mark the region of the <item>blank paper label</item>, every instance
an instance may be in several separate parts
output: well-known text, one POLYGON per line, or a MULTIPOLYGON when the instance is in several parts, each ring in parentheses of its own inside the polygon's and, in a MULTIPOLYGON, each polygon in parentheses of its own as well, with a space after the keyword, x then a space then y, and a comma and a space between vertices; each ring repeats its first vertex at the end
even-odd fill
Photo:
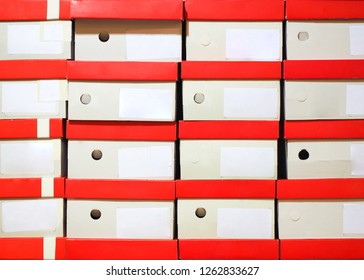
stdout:
POLYGON ((343 233, 346 234, 364 234, 364 203, 344 203, 343 208, 343 233))
POLYGON ((173 34, 159 35, 161 34, 126 34, 126 55, 128 60, 151 60, 158 59, 173 60, 177 61, 181 60, 181 35, 173 34))
POLYGON ((43 40, 48 41, 63 41, 64 39, 64 34, 63 25, 57 24, 53 24, 49 23, 51 24, 43 25, 43 40))
POLYGON ((217 211, 217 237, 222 238, 233 238, 241 239, 245 238, 249 239, 268 239, 273 238, 273 234, 272 230, 273 224, 273 214, 271 209, 261 209, 239 208, 219 208, 217 211))
POLYGON ((237 118, 260 119, 278 119, 278 90, 274 88, 224 88, 224 118, 237 118))
POLYGON ((353 26, 350 26, 350 51, 351 55, 355 56, 356 55, 364 55, 364 25, 357 25, 353 26))
POLYGON ((275 178, 275 159, 276 161, 275 149, 270 147, 222 147, 220 153, 220 176, 223 178, 233 178, 231 177, 245 178, 249 177, 250 178, 254 177, 259 178, 275 178))
POLYGON ((41 80, 43 81, 39 81, 39 90, 40 100, 44 102, 51 102, 60 101, 61 95, 61 84, 59 80, 41 80))
POLYGON ((281 38, 280 31, 275 29, 227 29, 226 32, 226 59, 235 59, 269 61, 280 61, 281 45, 281 38))
POLYGON ((119 110, 119 116, 121 119, 132 120, 149 120, 147 119, 156 120, 162 120, 169 121, 174 120, 174 94, 171 90, 165 89, 120 89, 119 110))
POLYGON ((173 159, 174 155, 172 147, 168 146, 156 146, 152 147, 124 148, 119 149, 118 153, 119 161, 119 178, 127 179, 150 178, 168 178, 173 179, 174 173, 173 163, 173 159))
POLYGON ((146 239, 163 239, 161 238, 170 239, 171 237, 171 229, 170 208, 166 207, 159 208, 117 208, 117 238, 146 239))
POLYGON ((351 144, 351 148, 350 150, 351 154, 352 170, 351 174, 355 176, 364 176, 364 144, 351 144))
POLYGON ((19 143, 6 143, 0 144, 1 158, 1 174, 12 175, 36 175, 41 176, 54 174, 54 161, 53 157, 54 151, 53 142, 43 142, 39 143, 31 142, 26 142, 22 143, 18 142, 19 143))
POLYGON ((346 90, 346 114, 349 115, 364 115, 364 85, 347 85, 346 90))
POLYGON ((16 232, 39 231, 47 231, 51 232, 56 231, 58 224, 58 205, 56 200, 25 200, 27 201, 22 201, 4 202, 1 204, 2 208, 2 231, 7 233, 16 232))

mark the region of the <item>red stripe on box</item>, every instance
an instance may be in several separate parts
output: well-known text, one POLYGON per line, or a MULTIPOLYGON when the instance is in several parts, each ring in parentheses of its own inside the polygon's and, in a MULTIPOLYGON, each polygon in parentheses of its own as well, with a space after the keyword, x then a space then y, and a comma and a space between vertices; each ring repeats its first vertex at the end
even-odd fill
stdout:
POLYGON ((228 80, 237 79, 281 79, 282 75, 282 62, 232 62, 196 61, 182 61, 182 79, 230 79, 228 80))
POLYGON ((65 121, 64 123, 63 119, 50 119, 50 137, 48 138, 61 138, 65 136, 65 121))
POLYGON ((125 122, 103 121, 67 121, 67 139, 92 140, 116 140, 155 141, 172 141, 176 140, 176 123, 172 122, 125 122))
POLYGON ((182 139, 278 139, 279 135, 279 121, 179 121, 179 138, 182 139))
POLYGON ((66 238, 56 238, 56 252, 55 259, 58 260, 64 260, 66 257, 66 238))
POLYGON ((241 259, 248 260, 278 260, 279 256, 279 240, 183 240, 179 239, 179 257, 183 260, 237 260, 241 259))
POLYGON ((317 120, 310 121, 285 121, 285 130, 284 134, 286 139, 364 139, 364 120, 325 120, 321 121, 317 120))
POLYGON ((66 243, 66 259, 71 260, 177 260, 178 256, 177 247, 177 240, 127 240, 105 239, 73 239, 67 238, 66 243))
POLYGON ((0 238, 0 259, 5 260, 43 260, 43 238, 0 238))
POLYGON ((125 180, 95 180, 73 179, 67 179, 66 184, 66 198, 104 199, 126 199, 149 200, 175 200, 175 182, 173 181, 131 181, 125 180))
POLYGON ((277 195, 278 199, 329 199, 352 198, 364 198, 364 179, 311 179, 293 180, 278 180, 277 187, 277 195))
POLYGON ((364 239, 305 239, 301 240, 280 240, 280 258, 283 260, 320 260, 318 259, 327 260, 352 260, 357 259, 361 260, 364 259, 364 239))
POLYGON ((68 80, 90 80, 94 81, 99 80, 103 81, 120 80, 156 81, 176 81, 178 78, 178 63, 174 62, 92 62, 68 61, 68 80))
POLYGON ((80 0, 78 1, 72 1, 71 12, 71 18, 95 18, 99 19, 101 18, 114 19, 141 19, 178 20, 183 20, 183 0, 107 0, 109 1, 101 0, 80 0))
POLYGON ((238 20, 242 21, 255 20, 271 20, 284 21, 284 0, 246 0, 240 1, 212 0, 185 0, 186 18, 188 20, 232 20, 236 21, 238 20))
POLYGON ((274 199, 276 194, 276 180, 176 180, 176 197, 179 198, 250 198, 269 198, 274 199))

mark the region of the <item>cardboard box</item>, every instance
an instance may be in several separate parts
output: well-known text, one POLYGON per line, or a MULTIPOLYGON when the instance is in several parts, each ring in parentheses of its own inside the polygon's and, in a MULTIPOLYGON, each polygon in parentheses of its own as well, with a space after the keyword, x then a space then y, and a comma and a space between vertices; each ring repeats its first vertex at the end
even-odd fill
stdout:
POLYGON ((127 141, 68 141, 68 178, 101 179, 141 179, 170 180, 174 179, 174 142, 159 142, 127 141))
POLYGON ((67 209, 67 238, 107 238, 130 239, 173 239, 174 204, 173 201, 142 201, 88 200, 75 200, 69 199, 67 209))
POLYGON ((196 61, 282 61, 282 22, 226 22, 198 21, 187 21, 187 27, 186 48, 187 60, 196 61))
POLYGON ((63 224, 63 199, 53 199, 21 199, 1 200, 0 203, 1 224, 0 237, 62 237, 64 233, 63 224))
POLYGON ((117 61, 171 61, 176 62, 181 61, 182 51, 182 25, 180 21, 153 21, 99 20, 79 19, 75 21, 75 60, 117 61))
POLYGON ((364 21, 341 21, 319 22, 301 21, 297 22, 293 21, 287 21, 287 60, 313 60, 317 59, 322 60, 349 59, 364 59, 364 21))
POLYGON ((175 121, 175 114, 176 84, 172 82, 153 82, 70 82, 69 87, 69 120, 120 120, 143 121, 175 121))
POLYGON ((280 100, 280 85, 279 81, 247 81, 199 80, 183 80, 183 116, 184 120, 274 120, 279 120, 280 100))
POLYGON ((72 27, 72 21, 43 21, 39 22, 0 22, 0 33, 2 34, 0 42, 0 60, 26 59, 71 59, 71 53, 72 27))

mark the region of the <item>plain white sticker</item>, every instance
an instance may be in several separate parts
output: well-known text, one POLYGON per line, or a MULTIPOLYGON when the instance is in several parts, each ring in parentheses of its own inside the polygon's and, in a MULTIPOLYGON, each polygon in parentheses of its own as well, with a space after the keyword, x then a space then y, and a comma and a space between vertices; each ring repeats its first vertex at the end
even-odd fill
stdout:
POLYGON ((158 208, 117 208, 117 238, 144 239, 171 239, 171 231, 170 208, 166 207, 162 207, 158 208))
POLYGON ((362 144, 351 144, 350 148, 351 156, 352 170, 351 175, 356 176, 364 176, 364 143, 362 144))
POLYGON ((25 176, 30 175, 44 176, 49 175, 53 175, 55 171, 54 168, 54 162, 53 157, 54 149, 52 141, 46 141, 38 143, 34 141, 23 141, 25 142, 4 143, 0 144, 1 158, 1 174, 12 175, 21 175, 25 176))
POLYGON ((153 146, 151 147, 123 148, 118 150, 119 168, 119 178, 127 179, 150 178, 160 178, 173 179, 174 168, 173 167, 173 150, 171 146, 153 146))
POLYGON ((59 24, 49 23, 47 24, 43 24, 43 40, 46 41, 63 41, 64 39, 64 32, 63 25, 59 24))
POLYGON ((359 56, 364 55, 364 24, 360 25, 353 25, 349 27, 350 33, 350 51, 351 55, 355 56, 359 56))
POLYGON ((136 89, 120 88, 119 107, 119 118, 127 120, 149 120, 174 121, 174 110, 175 106, 174 103, 175 97, 173 91, 166 89, 136 89))
POLYGON ((60 101, 61 97, 61 84, 59 80, 43 80, 39 81, 39 86, 40 100, 44 102, 53 102, 60 101))
POLYGON ((220 176, 223 178, 274 178, 276 173, 275 174, 275 169, 276 153, 275 149, 271 147, 221 147, 220 154, 220 176))
POLYGON ((8 54, 19 55, 55 55, 63 53, 63 43, 50 41, 42 42, 41 37, 41 28, 40 24, 9 24, 7 29, 8 35, 7 45, 8 49, 8 54))
POLYGON ((260 61, 281 61, 281 34, 280 30, 274 29, 226 29, 226 58, 229 59, 255 60, 260 61))
POLYGON ((364 115, 364 85, 347 85, 346 88, 346 114, 349 115, 364 115))
POLYGON ((224 88, 224 118, 236 118, 259 119, 278 119, 278 90, 275 88, 224 88))
POLYGON ((159 34, 126 34, 126 52, 127 60, 132 60, 136 61, 143 60, 166 60, 181 61, 181 35, 175 34, 167 34, 163 35, 159 34))
POLYGON ((269 239, 273 238, 273 234, 272 230, 273 226, 273 213, 271 209, 238 208, 217 208, 217 237, 221 238, 242 239, 269 239))
POLYGON ((364 203, 344 203, 343 206, 343 234, 364 234, 364 203))
POLYGON ((45 231, 52 232, 56 231, 58 224, 58 204, 56 200, 44 199, 46 200, 28 200, 20 201, 4 202, 1 204, 2 208, 2 231, 8 233, 17 232, 40 231, 45 231))

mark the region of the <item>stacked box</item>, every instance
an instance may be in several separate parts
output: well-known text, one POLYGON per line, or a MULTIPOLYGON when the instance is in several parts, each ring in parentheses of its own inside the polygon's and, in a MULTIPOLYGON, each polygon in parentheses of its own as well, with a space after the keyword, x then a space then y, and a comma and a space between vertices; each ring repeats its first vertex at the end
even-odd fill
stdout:
POLYGON ((287 0, 287 59, 284 63, 285 93, 285 138, 287 142, 287 180, 278 181, 279 219, 279 233, 281 248, 281 259, 362 259, 363 238, 364 230, 362 219, 364 212, 363 190, 364 184, 364 130, 363 111, 364 91, 363 59, 364 53, 364 18, 362 1, 307 1, 287 0))
POLYGON ((0 46, 0 132, 0 227, 1 259, 65 259, 64 195, 65 165, 64 120, 66 116, 66 103, 68 95, 66 60, 71 58, 71 35, 72 25, 69 15, 70 1, 1 1, 2 7, 0 18, 1 41, 0 46))
POLYGON ((69 119, 67 123, 68 153, 68 178, 66 183, 67 211, 67 259, 177 259, 177 242, 174 229, 175 217, 175 145, 177 128, 176 123, 176 82, 178 78, 178 63, 181 59, 182 36, 183 2, 178 0, 128 1, 91 1, 73 1, 71 9, 71 15, 75 22, 75 61, 68 63, 69 95, 69 119))
POLYGON ((275 237, 275 184, 277 176, 277 141, 279 134, 281 63, 282 57, 282 23, 284 16, 284 1, 208 1, 186 0, 186 61, 182 61, 182 78, 183 120, 179 124, 181 180, 176 182, 179 244, 180 259, 278 259, 278 241, 275 237))

